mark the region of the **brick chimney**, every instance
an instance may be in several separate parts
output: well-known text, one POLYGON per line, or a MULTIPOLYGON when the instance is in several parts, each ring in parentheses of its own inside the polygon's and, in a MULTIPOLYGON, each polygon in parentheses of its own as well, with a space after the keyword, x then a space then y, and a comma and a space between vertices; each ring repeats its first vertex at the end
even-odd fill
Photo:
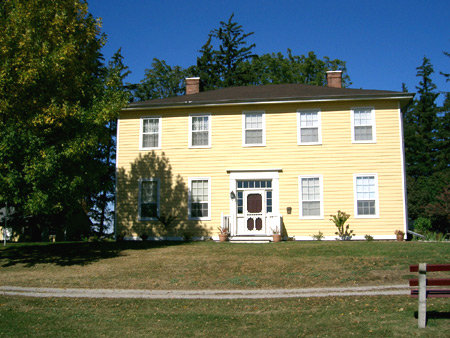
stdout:
POLYGON ((337 88, 342 88, 342 71, 327 71, 327 81, 328 87, 337 88))
POLYGON ((185 80, 186 84, 186 95, 195 94, 200 92, 200 77, 194 77, 190 78, 186 78, 185 80))

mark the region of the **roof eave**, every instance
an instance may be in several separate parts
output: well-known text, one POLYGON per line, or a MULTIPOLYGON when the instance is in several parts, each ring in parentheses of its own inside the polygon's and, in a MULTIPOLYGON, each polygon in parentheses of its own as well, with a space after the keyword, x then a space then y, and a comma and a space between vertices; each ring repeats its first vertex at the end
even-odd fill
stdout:
POLYGON ((402 107, 412 100, 415 94, 413 93, 402 93, 387 94, 374 94, 352 95, 326 96, 278 98, 274 99, 267 98, 245 99, 216 100, 196 101, 189 101, 165 103, 148 103, 125 107, 124 111, 161 109, 182 108, 212 107, 217 106, 251 105, 264 104, 296 103, 315 102, 323 102, 365 100, 400 100, 402 107))

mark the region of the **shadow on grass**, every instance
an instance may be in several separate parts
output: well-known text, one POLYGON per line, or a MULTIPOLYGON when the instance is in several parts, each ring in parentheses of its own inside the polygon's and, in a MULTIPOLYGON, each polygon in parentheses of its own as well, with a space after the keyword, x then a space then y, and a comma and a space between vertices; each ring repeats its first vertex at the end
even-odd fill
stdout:
MULTIPOLYGON (((431 319, 446 319, 450 320, 450 312, 446 311, 427 311, 426 314, 426 318, 427 322, 431 319)), ((414 316, 417 320, 418 318, 418 311, 415 311, 414 314, 414 316)))
POLYGON ((4 248, 0 249, 0 267, 8 267, 20 264, 30 268, 40 264, 54 264, 59 266, 86 265, 104 259, 114 258, 123 255, 123 250, 145 250, 185 244, 186 243, 178 241, 144 242, 125 242, 100 242, 88 243, 84 242, 68 243, 18 244, 13 244, 4 248))

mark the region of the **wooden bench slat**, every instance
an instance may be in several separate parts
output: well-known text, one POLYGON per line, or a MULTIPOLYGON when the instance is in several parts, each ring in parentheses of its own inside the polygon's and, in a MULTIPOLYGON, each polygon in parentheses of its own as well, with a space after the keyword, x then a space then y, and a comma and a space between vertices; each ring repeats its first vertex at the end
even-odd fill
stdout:
MULTIPOLYGON (((450 278, 436 278, 434 279, 427 279, 427 281, 426 285, 429 286, 450 286, 450 278)), ((414 287, 418 286, 418 279, 410 279, 409 282, 410 287, 414 287)))
MULTIPOLYGON (((450 271, 450 264, 427 264, 427 272, 442 271, 450 271)), ((419 265, 410 265, 410 272, 418 272, 419 270, 419 265)))
MULTIPOLYGON (((450 296, 450 289, 437 290, 437 289, 426 290, 426 297, 429 298, 449 298, 450 296)), ((411 290, 411 297, 416 298, 417 298, 419 293, 418 290, 411 290)))

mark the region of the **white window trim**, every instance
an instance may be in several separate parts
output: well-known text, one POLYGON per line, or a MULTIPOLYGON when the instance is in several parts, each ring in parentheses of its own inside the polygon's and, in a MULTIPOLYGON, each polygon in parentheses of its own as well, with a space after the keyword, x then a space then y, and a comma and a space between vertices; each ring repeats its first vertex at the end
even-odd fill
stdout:
POLYGON ((138 217, 139 221, 151 221, 158 220, 157 218, 153 217, 141 217, 141 203, 142 183, 145 182, 152 181, 156 181, 157 183, 157 215, 159 218, 160 214, 160 179, 158 178, 141 178, 140 180, 139 178, 138 205, 138 217))
POLYGON ((150 150, 161 149, 162 131, 162 117, 160 116, 142 116, 140 119, 140 123, 139 144, 139 150, 150 150), (143 123, 144 119, 157 119, 159 120, 158 125, 159 129, 158 130, 158 147, 143 147, 143 123))
POLYGON ((189 115, 189 137, 188 135, 189 141, 189 148, 195 148, 193 149, 200 148, 211 148, 212 146, 211 140, 212 128, 212 118, 210 113, 201 113, 197 114, 193 114, 189 115), (205 116, 209 117, 208 118, 208 143, 207 145, 203 145, 197 146, 192 145, 192 132, 193 134, 192 127, 192 118, 195 117, 203 117, 205 116))
POLYGON ((358 173, 353 175, 354 197, 354 212, 355 218, 370 218, 379 218, 379 195, 378 174, 376 173, 358 173), (362 176, 373 176, 375 181, 375 215, 358 215, 358 210, 357 201, 358 203, 357 194, 357 188, 356 181, 357 177, 361 177, 362 176))
POLYGON ((319 109, 309 109, 303 110, 297 110, 297 144, 300 145, 320 145, 322 144, 322 140, 321 133, 322 133, 321 126, 321 110, 319 109), (318 141, 316 142, 301 142, 301 113, 318 113, 318 141))
POLYGON ((244 111, 242 115, 242 146, 245 147, 259 147, 266 146, 266 130, 265 115, 265 111, 244 111), (253 114, 262 114, 262 143, 260 144, 246 144, 246 137, 245 119, 246 115, 250 115, 253 114))
POLYGON ((352 107, 351 110, 351 127, 352 143, 358 143, 356 144, 365 143, 376 143, 376 123, 375 108, 373 107, 352 107), (372 130, 372 140, 361 140, 359 141, 355 140, 355 121, 354 116, 355 110, 359 110, 360 109, 369 109, 371 110, 372 130))
POLYGON ((299 175, 298 177, 299 193, 299 219, 324 219, 324 208, 323 203, 324 199, 323 194, 323 176, 321 175, 299 175), (318 178, 319 180, 320 196, 320 215, 316 216, 303 216, 303 210, 302 205, 303 201, 302 196, 302 179, 304 178, 318 178))
POLYGON ((212 195, 211 188, 211 177, 189 177, 188 180, 188 220, 201 220, 205 221, 207 220, 211 220, 211 193, 212 195), (191 208, 192 194, 191 189, 192 185, 192 181, 196 181, 197 180, 207 180, 208 182, 208 216, 206 217, 192 217, 191 214, 191 208))

